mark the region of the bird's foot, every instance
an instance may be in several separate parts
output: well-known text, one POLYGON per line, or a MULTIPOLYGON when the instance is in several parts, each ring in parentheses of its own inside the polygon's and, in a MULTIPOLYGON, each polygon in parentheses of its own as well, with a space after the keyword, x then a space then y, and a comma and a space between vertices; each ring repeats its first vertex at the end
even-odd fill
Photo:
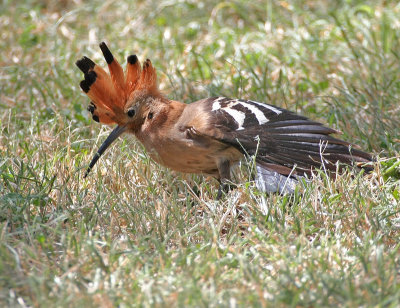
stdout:
POLYGON ((231 190, 237 188, 237 185, 233 184, 234 183, 221 182, 219 187, 216 199, 219 200, 231 190))

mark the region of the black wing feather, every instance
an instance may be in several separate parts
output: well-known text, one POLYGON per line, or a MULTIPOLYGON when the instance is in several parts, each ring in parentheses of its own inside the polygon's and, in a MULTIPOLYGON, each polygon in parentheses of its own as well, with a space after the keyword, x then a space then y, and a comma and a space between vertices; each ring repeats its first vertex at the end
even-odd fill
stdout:
MULTIPOLYGON (((222 98, 211 98, 208 103, 213 110, 212 125, 219 128, 214 137, 225 143, 232 145, 244 153, 250 155, 257 155, 256 160, 261 166, 266 165, 272 170, 282 174, 282 169, 278 166, 284 166, 290 169, 296 168, 295 174, 310 174, 314 168, 321 168, 323 163, 327 170, 336 171, 336 161, 349 165, 355 163, 366 163, 372 160, 371 155, 355 148, 351 143, 332 137, 331 134, 338 133, 338 131, 284 109, 269 105, 263 105, 257 102, 222 98), (228 108, 234 109, 233 114, 228 108), (262 117, 259 112, 263 113, 262 117)), ((368 171, 371 167, 365 167, 368 171)))

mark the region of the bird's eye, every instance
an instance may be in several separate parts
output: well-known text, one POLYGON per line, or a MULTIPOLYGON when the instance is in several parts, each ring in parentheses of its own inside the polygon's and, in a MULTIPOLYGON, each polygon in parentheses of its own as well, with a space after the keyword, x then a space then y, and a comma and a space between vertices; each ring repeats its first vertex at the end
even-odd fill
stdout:
POLYGON ((133 117, 135 114, 135 110, 133 109, 129 109, 127 113, 127 114, 129 117, 133 117))

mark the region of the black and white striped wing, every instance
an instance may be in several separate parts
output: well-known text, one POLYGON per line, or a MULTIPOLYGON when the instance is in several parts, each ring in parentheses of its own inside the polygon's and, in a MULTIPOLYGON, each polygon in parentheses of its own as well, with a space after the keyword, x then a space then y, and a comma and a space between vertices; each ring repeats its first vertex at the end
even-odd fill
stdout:
POLYGON ((339 161, 345 164, 350 164, 354 162, 366 162, 371 161, 371 156, 359 150, 352 148, 350 143, 335 138, 329 135, 337 132, 337 131, 289 111, 278 107, 249 100, 231 99, 224 97, 208 98, 207 103, 212 115, 211 119, 213 127, 217 128, 216 138, 223 142, 234 146, 245 154, 252 155, 257 155, 256 159, 259 166, 287 175, 292 172, 294 166, 297 174, 310 173, 311 169, 321 167, 322 161, 327 169, 334 171, 336 170, 335 162, 339 161))

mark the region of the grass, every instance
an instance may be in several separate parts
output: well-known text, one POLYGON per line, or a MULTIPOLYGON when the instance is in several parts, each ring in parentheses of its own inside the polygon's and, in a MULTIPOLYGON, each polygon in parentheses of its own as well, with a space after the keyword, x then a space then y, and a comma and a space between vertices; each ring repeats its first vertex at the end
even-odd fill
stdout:
POLYGON ((64 307, 161 306, 336 306, 374 306, 397 307, 400 303, 399 249, 400 221, 399 145, 400 141, 400 7, 396 1, 215 1, 91 1, 4 1, 0 5, 0 109, 0 302, 2 306, 64 307), (110 130, 91 121, 86 108, 88 100, 78 88, 82 75, 73 63, 85 54, 104 65, 97 43, 106 41, 120 61, 133 52, 141 59, 150 58, 159 71, 160 85, 170 98, 188 102, 214 95, 247 98, 275 104, 303 114, 342 131, 342 137, 377 155, 376 170, 367 177, 350 171, 332 180, 322 172, 291 196, 261 195, 251 180, 251 167, 244 164, 236 174, 237 188, 220 201, 215 201, 217 182, 200 176, 176 174, 152 162, 138 142, 131 135, 120 138, 101 160, 86 180, 82 176, 90 158, 110 130), (200 197, 193 193, 192 186, 198 186, 200 197))

